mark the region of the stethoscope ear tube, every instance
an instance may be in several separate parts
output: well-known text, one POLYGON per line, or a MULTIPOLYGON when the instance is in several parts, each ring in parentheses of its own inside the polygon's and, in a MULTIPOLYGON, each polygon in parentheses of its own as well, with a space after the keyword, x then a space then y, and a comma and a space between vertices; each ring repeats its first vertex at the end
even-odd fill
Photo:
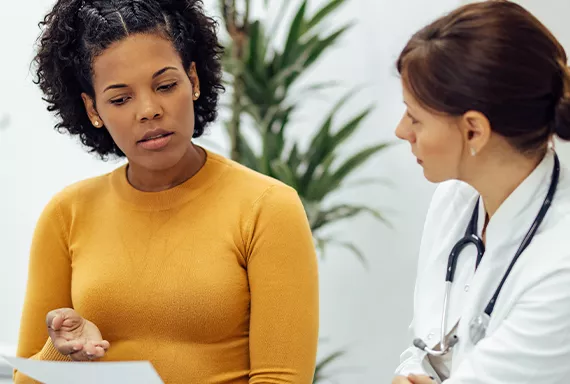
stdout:
POLYGON ((551 181, 546 197, 541 208, 529 230, 525 236, 502 279, 493 296, 486 307, 484 312, 490 317, 494 309, 496 302, 504 284, 519 257, 530 243, 543 220, 553 200, 559 180, 560 168, 560 163, 556 154, 554 154, 554 166, 552 174, 551 181))
POLYGON ((466 246, 472 244, 476 246, 477 250, 477 266, 480 261, 485 251, 485 247, 483 241, 474 233, 467 234, 456 243, 452 250, 448 259, 448 262, 446 274, 446 282, 452 283, 453 281, 459 255, 466 246))

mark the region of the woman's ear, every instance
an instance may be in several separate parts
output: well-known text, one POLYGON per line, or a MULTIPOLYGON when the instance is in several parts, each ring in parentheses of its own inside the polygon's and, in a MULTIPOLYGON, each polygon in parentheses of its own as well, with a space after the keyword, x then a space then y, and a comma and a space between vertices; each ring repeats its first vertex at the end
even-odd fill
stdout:
POLYGON ((490 139, 492 131, 490 122, 484 114, 476 111, 468 111, 462 116, 460 124, 464 135, 465 142, 472 156, 474 156, 482 150, 486 146, 490 139))
POLYGON ((82 93, 81 96, 88 116, 91 122, 96 128, 100 128, 104 125, 102 120, 98 114, 95 107, 95 103, 93 99, 88 95, 86 93, 82 93))
POLYGON ((188 72, 188 76, 190 80, 192 85, 192 89, 193 99, 194 101, 198 99, 200 95, 200 83, 196 68, 195 62, 191 62, 190 68, 188 72))

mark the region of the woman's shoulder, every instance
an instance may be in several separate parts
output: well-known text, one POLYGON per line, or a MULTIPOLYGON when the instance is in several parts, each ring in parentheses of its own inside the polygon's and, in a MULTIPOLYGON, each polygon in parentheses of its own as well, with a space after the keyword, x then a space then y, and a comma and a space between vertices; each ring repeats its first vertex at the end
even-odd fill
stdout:
POLYGON ((72 183, 58 190, 52 197, 47 205, 58 205, 64 207, 70 207, 79 204, 93 202, 98 196, 101 197, 105 195, 104 191, 110 191, 110 186, 109 177, 114 172, 120 171, 120 169, 124 167, 119 167, 118 169, 112 172, 108 172, 100 175, 91 177, 78 181, 72 183))
POLYGON ((288 195, 297 197, 296 190, 290 186, 279 180, 247 167, 235 161, 212 152, 208 152, 209 160, 220 164, 227 168, 224 174, 224 181, 223 185, 228 188, 244 197, 251 199, 257 199, 272 192, 276 192, 284 196, 288 195))

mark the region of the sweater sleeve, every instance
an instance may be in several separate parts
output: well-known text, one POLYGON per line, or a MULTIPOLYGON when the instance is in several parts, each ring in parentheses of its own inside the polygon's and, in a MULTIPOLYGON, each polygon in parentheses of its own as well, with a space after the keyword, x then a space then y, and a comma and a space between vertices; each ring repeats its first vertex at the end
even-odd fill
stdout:
POLYGON ((249 224, 247 248, 247 269, 251 293, 250 346, 250 384, 270 383, 279 384, 291 383, 308 384, 312 382, 315 368, 318 337, 319 316, 318 291, 318 268, 313 239, 305 212, 295 190, 291 188, 279 185, 270 188, 255 203, 252 212, 253 216, 249 224))
MULTIPOLYGON (((21 321, 17 354, 20 357, 41 360, 69 361, 68 357, 62 355, 54 348, 48 335, 45 319, 48 312, 54 309, 65 307, 72 307, 70 287, 71 287, 71 263, 68 249, 67 232, 57 198, 53 199, 46 207, 40 216, 33 236, 29 261, 27 286, 21 321)), ((17 384, 37 383, 18 371, 14 371, 14 381, 17 384)))

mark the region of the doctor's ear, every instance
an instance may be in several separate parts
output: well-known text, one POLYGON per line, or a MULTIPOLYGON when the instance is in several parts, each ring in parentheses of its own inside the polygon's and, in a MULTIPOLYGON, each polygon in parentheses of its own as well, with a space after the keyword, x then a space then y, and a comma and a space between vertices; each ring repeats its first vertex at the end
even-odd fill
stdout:
POLYGON ((492 131, 490 122, 484 114, 476 111, 468 111, 462 116, 460 124, 465 136, 464 138, 467 145, 469 147, 470 151, 473 156, 477 153, 480 152, 490 139, 492 131))

